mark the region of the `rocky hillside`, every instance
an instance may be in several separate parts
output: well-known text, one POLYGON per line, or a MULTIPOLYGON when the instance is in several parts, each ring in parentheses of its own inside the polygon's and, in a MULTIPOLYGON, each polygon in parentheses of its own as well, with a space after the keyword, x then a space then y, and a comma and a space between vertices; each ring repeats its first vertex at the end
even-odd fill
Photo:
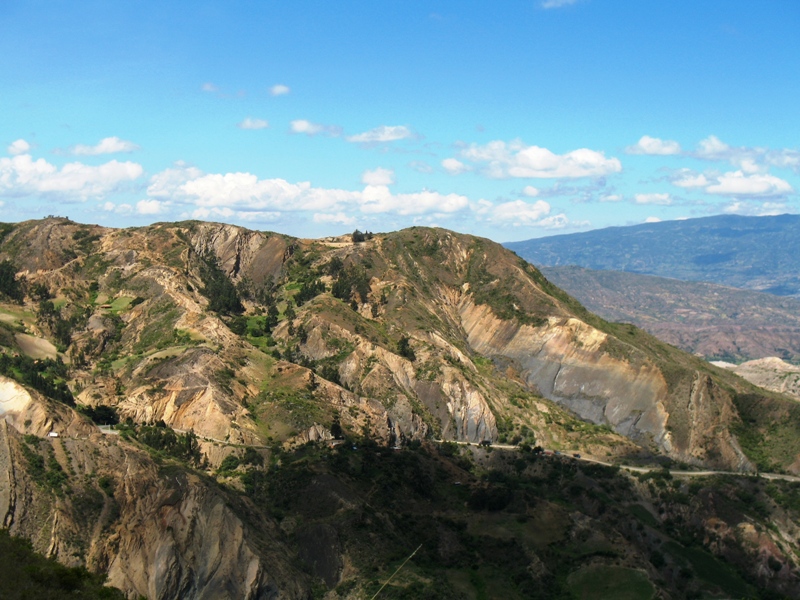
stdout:
POLYGON ((768 357, 742 363, 738 365, 719 361, 717 365, 731 370, 738 375, 760 387, 786 395, 800 401, 800 367, 782 360, 776 357, 768 357))
MULTIPOLYGON (((351 581, 356 598, 364 593, 365 573, 384 569, 356 551, 353 510, 367 532, 404 527, 400 514, 424 514, 454 500, 449 492, 427 497, 442 482, 429 474, 450 472, 450 486, 463 479, 476 498, 473 510, 485 510, 496 492, 517 503, 510 514, 530 515, 532 498, 516 484, 481 483, 481 469, 510 469, 456 449, 430 463, 430 458, 401 459, 389 475, 373 461, 395 464, 381 448, 412 449, 432 440, 533 445, 621 461, 671 461, 721 470, 800 469, 797 403, 759 388, 661 342, 634 327, 609 323, 591 314, 524 261, 490 241, 436 229, 415 228, 391 234, 303 240, 213 223, 188 222, 119 230, 49 219, 3 227, 0 248, 0 345, 0 410, 3 415, 0 502, 5 526, 63 562, 107 572, 112 586, 149 597, 301 598, 320 585, 327 590, 351 581), (319 441, 339 449, 302 461, 300 446, 319 441), (390 477, 385 498, 371 505, 380 477, 390 477), (91 423, 119 423, 116 436, 103 434, 91 423), (364 458, 345 458, 360 447, 373 448, 364 458), (408 491, 415 507, 396 504, 408 491)), ((440 521, 439 558, 474 544, 440 521)), ((411 547, 396 541, 383 544, 386 565, 411 547)), ((529 476, 565 478, 532 457, 529 476)), ((597 485, 587 471, 575 493, 581 498, 597 485)), ((535 579, 552 575, 554 564, 542 557, 535 579)), ((655 582, 660 568, 688 560, 678 553, 646 577, 655 582)), ((788 550, 765 553, 781 564, 793 564, 788 550)), ((791 589, 791 578, 774 586, 791 589)), ((581 535, 570 520, 569 535, 581 535)), ((376 544, 369 535, 357 544, 376 544)), ((528 471, 519 462, 516 477, 528 471)))
POLYGON ((551 281, 575 297, 590 310, 608 320, 632 323, 666 342, 707 359, 739 362, 775 356, 794 362, 800 362, 800 300, 702 282, 692 282, 619 271, 598 271, 572 266, 542 267, 541 271, 551 281))
POLYGON ((574 265, 596 270, 624 271, 690 281, 702 281, 763 292, 781 296, 800 296, 800 215, 787 214, 776 216, 754 217, 727 215, 608 228, 581 233, 561 235, 510 243, 505 245, 537 266, 561 266, 574 265))

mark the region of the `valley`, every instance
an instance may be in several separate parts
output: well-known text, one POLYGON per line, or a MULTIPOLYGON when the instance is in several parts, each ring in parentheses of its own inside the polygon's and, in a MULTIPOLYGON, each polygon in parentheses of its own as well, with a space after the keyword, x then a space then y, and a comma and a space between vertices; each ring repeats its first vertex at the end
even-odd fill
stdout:
POLYGON ((800 303, 797 299, 702 282, 684 281, 620 271, 596 271, 579 267, 541 267, 542 273, 551 281, 572 295, 593 312, 610 321, 632 323, 668 343, 709 360, 736 362, 775 357, 791 362, 800 361, 800 303))

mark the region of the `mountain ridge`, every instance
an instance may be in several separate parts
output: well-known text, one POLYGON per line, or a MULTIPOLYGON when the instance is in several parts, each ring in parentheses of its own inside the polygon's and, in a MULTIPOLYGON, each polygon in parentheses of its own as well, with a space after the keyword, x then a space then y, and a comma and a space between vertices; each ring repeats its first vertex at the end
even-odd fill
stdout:
POLYGON ((607 228, 581 233, 567 234, 503 244, 534 264, 545 266, 575 265, 595 270, 625 271, 692 281, 702 281, 755 290, 782 296, 797 296, 800 291, 800 215, 786 214, 775 216, 753 217, 726 215, 607 228))
MULTIPOLYGON (((596 558, 631 555, 612 575, 629 578, 640 568, 650 584, 678 599, 687 586, 666 572, 683 561, 681 546, 652 564, 647 557, 656 549, 647 537, 610 525, 629 510, 673 541, 689 488, 660 476, 633 482, 612 472, 544 458, 533 445, 618 460, 685 464, 746 472, 769 469, 800 471, 797 403, 758 388, 629 326, 601 320, 525 262, 492 241, 438 229, 415 228, 354 241, 352 235, 309 241, 217 223, 185 222, 115 230, 50 219, 11 225, 0 242, 0 260, 17 264, 19 279, 0 279, 16 300, 0 303, 2 422, 0 430, 0 510, 6 527, 61 561, 107 572, 112 586, 149 597, 307 597, 312 589, 355 599, 378 591, 374 576, 414 550, 405 532, 431 541, 423 556, 439 575, 467 564, 513 597, 566 592, 566 575, 584 568, 552 543, 578 553, 593 527, 601 531, 596 558), (519 445, 520 454, 463 445, 429 445, 430 438, 519 445), (537 524, 544 513, 566 533, 542 538, 537 524), (119 436, 103 435, 87 419, 119 421, 119 436), (501 566, 491 561, 505 544, 502 556, 518 558, 501 566), (495 537, 493 523, 500 523, 510 537, 495 537), (650 511, 669 516, 669 525, 660 525, 650 511), (25 353, 35 350, 51 357, 36 361, 25 353), (631 497, 648 504, 653 508, 631 508, 631 497), (606 501, 616 507, 604 517, 606 501)), ((773 575, 766 563, 793 565, 789 554, 771 546, 773 533, 738 532, 736 521, 717 550, 744 569, 768 569, 753 581, 786 591, 798 588, 789 574, 773 575), (750 540, 758 558, 739 541, 750 540)), ((415 578, 394 589, 401 597, 416 597, 427 573, 410 565, 415 578)), ((702 538, 720 511, 712 505, 693 508, 704 517, 691 531, 702 538)), ((479 580, 437 577, 443 590, 480 590, 479 580)), ((739 483, 696 488, 735 496, 739 483)), ((767 499, 770 489, 750 486, 748 493, 767 499)), ((792 520, 774 525, 782 536, 793 530, 792 520)), ((750 590, 740 577, 725 589, 750 590)))

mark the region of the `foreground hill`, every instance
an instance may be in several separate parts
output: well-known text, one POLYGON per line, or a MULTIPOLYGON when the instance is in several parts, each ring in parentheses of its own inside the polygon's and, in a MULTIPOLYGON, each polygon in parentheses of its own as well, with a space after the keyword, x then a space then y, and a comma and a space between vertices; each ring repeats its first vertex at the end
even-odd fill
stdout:
POLYGON ((689 589, 747 596, 759 586, 794 594, 797 529, 791 490, 726 483, 693 489, 661 477, 635 485, 627 477, 541 458, 446 445, 435 451, 431 440, 523 444, 623 461, 674 462, 729 471, 800 470, 799 404, 764 390, 629 326, 611 324, 593 315, 524 261, 490 241, 440 230, 418 228, 382 235, 303 240, 213 223, 187 222, 118 230, 49 219, 3 227, 0 254, 0 289, 8 301, 0 307, 0 468, 0 512, 5 526, 66 563, 107 573, 112 586, 152 598, 300 598, 332 588, 341 598, 371 596, 390 568, 425 540, 422 566, 391 597, 417 597, 431 579, 450 582, 437 597, 472 597, 501 580, 509 597, 530 597, 535 588, 550 598, 608 576, 677 598, 689 589), (724 521, 729 527, 711 551, 741 566, 747 581, 687 547, 704 538, 721 514, 716 500, 741 493, 765 503, 757 523, 772 523, 771 533, 738 528, 754 511, 736 508, 724 521), (596 540, 592 569, 584 570, 580 547, 589 538, 596 540), (630 513, 651 529, 622 529, 613 524, 630 513), (121 420, 121 435, 103 435, 89 419, 101 424, 121 420), (656 539, 675 543, 651 561, 656 539), (694 583, 678 578, 680 568, 699 573, 694 583), (514 579, 500 556, 516 556, 514 579), (723 570, 702 576, 700 563, 723 570))
POLYGON ((563 267, 542 267, 541 271, 551 281, 575 297, 590 310, 608 320, 633 323, 662 340, 710 360, 744 361, 775 356, 791 361, 800 361, 800 300, 701 282, 690 282, 617 271, 599 271, 567 266, 563 267))
POLYGON ((625 271, 691 281, 703 281, 784 296, 800 295, 800 215, 753 217, 729 215, 610 228, 510 243, 504 245, 537 266, 556 266, 575 265, 596 270, 625 271))

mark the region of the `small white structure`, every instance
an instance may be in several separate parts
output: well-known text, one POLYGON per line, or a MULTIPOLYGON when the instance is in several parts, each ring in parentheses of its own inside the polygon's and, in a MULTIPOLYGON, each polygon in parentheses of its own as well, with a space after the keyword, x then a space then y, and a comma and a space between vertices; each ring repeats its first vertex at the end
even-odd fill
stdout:
POLYGON ((48 433, 48 437, 55 438, 59 437, 59 433, 54 431, 52 431, 48 433))

